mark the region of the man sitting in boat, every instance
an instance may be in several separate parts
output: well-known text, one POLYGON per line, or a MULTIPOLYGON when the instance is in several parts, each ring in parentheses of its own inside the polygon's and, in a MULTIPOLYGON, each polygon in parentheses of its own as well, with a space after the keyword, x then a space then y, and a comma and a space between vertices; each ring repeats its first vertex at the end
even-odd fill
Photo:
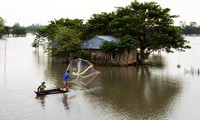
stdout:
POLYGON ((37 91, 40 92, 44 92, 45 88, 46 88, 45 83, 46 82, 42 82, 40 86, 38 87, 37 91))

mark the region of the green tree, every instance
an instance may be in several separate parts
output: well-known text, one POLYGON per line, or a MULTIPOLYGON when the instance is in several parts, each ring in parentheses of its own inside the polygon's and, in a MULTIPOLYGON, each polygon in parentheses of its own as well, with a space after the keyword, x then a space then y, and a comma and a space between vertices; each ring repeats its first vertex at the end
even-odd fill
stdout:
POLYGON ((189 43, 181 36, 179 29, 174 26, 173 25, 173 19, 179 16, 174 15, 169 15, 170 9, 168 8, 162 9, 157 3, 153 2, 148 2, 140 3, 136 1, 134 1, 129 5, 124 8, 122 7, 117 9, 116 13, 116 17, 112 22, 110 25, 112 26, 113 33, 117 36, 122 36, 126 34, 131 36, 136 40, 138 41, 139 45, 140 52, 142 63, 145 58, 148 58, 148 55, 152 52, 160 49, 164 50, 168 52, 173 52, 173 50, 172 49, 184 51, 183 50, 191 47, 185 44, 189 43))
POLYGON ((33 24, 31 25, 27 27, 26 26, 27 32, 31 33, 35 33, 37 29, 45 27, 43 25, 37 24, 33 24))
POLYGON ((131 2, 131 4, 125 7, 118 7, 116 11, 109 13, 94 14, 91 18, 86 24, 86 32, 89 37, 99 34, 111 34, 119 38, 128 38, 124 36, 127 35, 132 38, 127 40, 127 41, 123 43, 125 45, 126 42, 131 44, 136 42, 139 49, 141 60, 143 63, 143 60, 147 59, 150 53, 157 50, 164 50, 167 52, 173 52, 173 50, 183 51, 191 46, 187 46, 188 41, 183 38, 178 27, 173 26, 173 19, 179 17, 176 15, 169 15, 170 9, 168 8, 161 8, 157 3, 153 2, 148 2, 140 3, 135 0, 134 2, 131 2))
POLYGON ((103 41, 103 43, 100 47, 101 50, 105 53, 106 53, 106 60, 108 60, 108 54, 112 54, 118 52, 117 46, 117 42, 109 41, 103 41))
POLYGON ((80 50, 81 41, 80 40, 77 34, 76 30, 65 27, 58 27, 58 28, 54 37, 54 39, 55 40, 51 41, 58 44, 51 44, 51 46, 49 46, 49 51, 50 49, 49 53, 53 56, 59 58, 69 59, 74 57, 74 55, 77 55, 78 50, 80 50))
POLYGON ((26 32, 27 34, 26 29, 26 28, 19 25, 21 24, 17 23, 16 23, 12 26, 11 31, 13 32, 11 32, 13 36, 26 36, 26 32))
POLYGON ((78 50, 80 49, 80 44, 82 35, 83 27, 84 29, 83 21, 79 19, 68 19, 60 18, 62 19, 51 21, 50 20, 50 24, 44 27, 37 29, 36 33, 36 41, 41 40, 48 40, 50 44, 48 45, 47 46, 49 54, 51 54, 53 57, 70 59, 73 55, 78 54, 77 51, 78 50))
POLYGON ((4 26, 4 34, 8 36, 10 35, 11 31, 11 27, 9 26, 4 26))
POLYGON ((101 12, 103 13, 99 14, 93 14, 92 16, 87 22, 85 26, 84 32, 83 33, 85 37, 84 39, 88 39, 97 35, 100 34, 110 35, 113 34, 111 30, 111 28, 110 24, 113 19, 114 19, 115 15, 115 13, 114 12, 110 13, 101 12))
POLYGON ((128 55, 126 59, 127 60, 128 60, 130 52, 134 50, 137 50, 138 46, 139 46, 138 41, 136 41, 133 37, 129 35, 126 35, 122 37, 118 43, 118 49, 119 53, 123 53, 123 52, 127 51, 128 55))
POLYGON ((179 30, 180 29, 182 34, 189 35, 196 35, 200 34, 200 27, 196 27, 190 26, 186 25, 188 26, 183 27, 185 28, 180 28, 179 26, 179 30))
POLYGON ((71 19, 65 18, 67 19, 62 18, 58 20, 51 20, 49 25, 42 27, 38 28, 35 33, 37 39, 47 38, 47 40, 52 41, 54 38, 59 27, 65 27, 76 30, 77 31, 77 35, 81 38, 82 35, 81 35, 84 28, 83 21, 84 20, 76 19, 71 19))
POLYGON ((0 18, 0 38, 2 38, 4 34, 4 25, 5 27, 4 23, 5 25, 5 21, 1 16, 0 18))
POLYGON ((66 27, 70 29, 74 29, 77 33, 76 33, 80 38, 81 40, 83 29, 84 29, 83 20, 81 19, 71 19, 65 18, 67 19, 62 18, 61 19, 52 21, 50 21, 50 23, 47 27, 46 29, 48 33, 47 35, 52 37, 55 36, 55 31, 57 31, 57 27, 66 27))
POLYGON ((81 50, 78 52, 78 55, 74 57, 80 56, 80 58, 87 59, 87 60, 91 60, 92 55, 91 51, 81 50))
POLYGON ((106 58, 107 60, 107 55, 110 54, 116 54, 116 53, 120 55, 125 53, 126 52, 129 54, 125 57, 127 58, 122 59, 125 60, 123 61, 128 60, 130 52, 137 49, 138 48, 138 44, 136 40, 135 41, 133 37, 129 35, 125 35, 124 37, 120 38, 120 40, 116 42, 110 41, 104 41, 102 45, 101 44, 100 48, 105 54, 106 52, 106 58))

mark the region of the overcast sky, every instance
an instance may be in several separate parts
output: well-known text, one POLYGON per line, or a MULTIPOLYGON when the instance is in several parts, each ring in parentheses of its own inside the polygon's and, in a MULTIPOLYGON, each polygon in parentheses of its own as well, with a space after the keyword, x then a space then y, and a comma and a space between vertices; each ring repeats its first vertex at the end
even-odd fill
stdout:
MULTIPOLYGON (((0 17, 1 17, 6 20, 6 25, 12 26, 13 24, 17 22, 21 24, 19 25, 27 26, 32 24, 36 24, 38 23, 44 25, 48 24, 48 21, 56 19, 64 18, 68 18, 72 19, 77 18, 86 20, 90 18, 92 14, 97 13, 114 11, 116 8, 114 7, 123 7, 130 4, 132 0, 0 0, 0 17)), ((171 10, 170 14, 173 15, 179 15, 181 16, 173 21, 175 21, 175 25, 178 25, 179 21, 186 21, 186 24, 190 24, 189 23, 194 21, 200 24, 200 14, 197 12, 200 12, 200 9, 198 0, 138 0, 138 2, 144 2, 144 1, 148 2, 153 1, 158 3, 163 8, 170 8, 171 10)))

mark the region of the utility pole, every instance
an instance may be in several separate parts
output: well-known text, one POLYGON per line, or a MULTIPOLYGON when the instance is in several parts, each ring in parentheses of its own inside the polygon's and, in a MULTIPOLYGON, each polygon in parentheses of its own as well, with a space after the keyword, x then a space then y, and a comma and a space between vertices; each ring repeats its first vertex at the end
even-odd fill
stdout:
POLYGON ((4 61, 4 77, 6 81, 6 41, 5 44, 5 48, 4 61))

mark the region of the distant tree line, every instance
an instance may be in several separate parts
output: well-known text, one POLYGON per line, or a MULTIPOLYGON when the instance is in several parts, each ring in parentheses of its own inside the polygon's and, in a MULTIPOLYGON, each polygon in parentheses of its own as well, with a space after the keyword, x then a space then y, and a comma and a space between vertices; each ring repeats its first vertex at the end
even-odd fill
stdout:
POLYGON ((33 24, 27 27, 22 26, 18 23, 16 23, 12 26, 7 26, 5 25, 5 21, 1 16, 0 19, 0 38, 2 38, 4 36, 9 36, 11 35, 15 37, 22 36, 26 36, 27 33, 33 33, 39 28, 44 27, 44 26, 37 24, 35 24, 37 25, 33 24))
POLYGON ((44 27, 46 27, 44 25, 36 24, 31 24, 33 25, 28 25, 30 26, 26 27, 27 33, 35 33, 37 29, 44 27))
POLYGON ((15 23, 12 27, 8 26, 5 25, 5 20, 3 20, 0 16, 0 38, 2 38, 4 36, 10 36, 11 35, 16 37, 19 36, 26 36, 27 32, 27 31, 26 27, 20 26, 20 24, 19 23, 15 23))
POLYGON ((189 26, 188 24, 187 26, 185 21, 180 21, 179 24, 179 26, 176 26, 180 29, 181 33, 182 34, 192 36, 196 35, 200 35, 200 26, 198 26, 196 22, 190 22, 189 26))
POLYGON ((200 27, 197 27, 189 26, 188 25, 183 28, 179 27, 179 28, 181 32, 181 34, 192 36, 195 35, 200 35, 200 27))
MULTIPOLYGON (((19 23, 15 23, 14 25, 10 27, 11 26, 5 26, 4 23, 5 25, 5 21, 4 19, 0 17, 0 38, 2 38, 4 36, 11 36, 9 35, 16 36, 26 36, 27 33, 34 33, 38 30, 37 29, 45 27, 44 25, 36 24, 29 25, 28 27, 20 26, 20 24, 19 23)), ((181 34, 191 36, 197 35, 198 37, 200 34, 200 27, 199 25, 198 27, 196 22, 190 22, 190 25, 186 25, 183 21, 180 21, 180 25, 176 27, 180 30, 181 34)), ((91 36, 90 36, 88 37, 93 37, 91 36)))

